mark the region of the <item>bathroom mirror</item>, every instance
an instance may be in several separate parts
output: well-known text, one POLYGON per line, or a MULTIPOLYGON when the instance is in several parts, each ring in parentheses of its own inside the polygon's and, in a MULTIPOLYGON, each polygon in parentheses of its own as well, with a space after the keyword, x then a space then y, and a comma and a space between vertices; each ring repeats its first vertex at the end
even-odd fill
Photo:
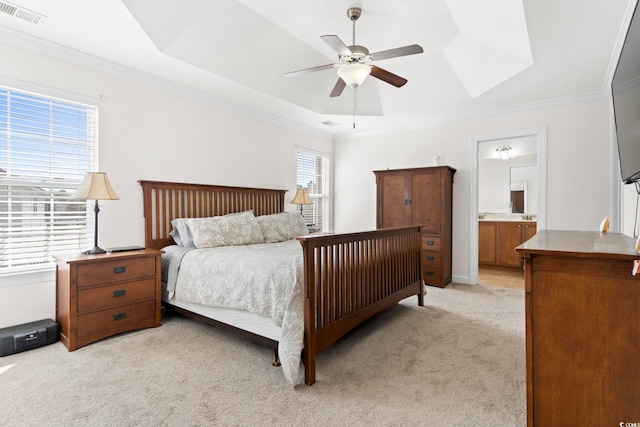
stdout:
POLYGON ((479 143, 478 160, 478 213, 483 214, 494 214, 509 215, 513 214, 526 215, 537 215, 537 200, 538 196, 537 173, 537 139, 533 137, 523 138, 487 141, 479 143))
POLYGON ((507 184, 509 188, 510 199, 512 207, 511 212, 514 213, 533 215, 537 215, 537 167, 535 163, 509 166, 509 179, 507 184))

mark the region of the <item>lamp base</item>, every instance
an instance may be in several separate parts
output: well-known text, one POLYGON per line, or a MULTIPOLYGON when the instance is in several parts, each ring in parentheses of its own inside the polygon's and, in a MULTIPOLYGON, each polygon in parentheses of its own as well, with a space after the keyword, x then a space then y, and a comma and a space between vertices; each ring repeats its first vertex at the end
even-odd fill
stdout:
POLYGON ((94 247, 94 248, 81 252, 84 254, 103 254, 107 251, 97 246, 94 247))

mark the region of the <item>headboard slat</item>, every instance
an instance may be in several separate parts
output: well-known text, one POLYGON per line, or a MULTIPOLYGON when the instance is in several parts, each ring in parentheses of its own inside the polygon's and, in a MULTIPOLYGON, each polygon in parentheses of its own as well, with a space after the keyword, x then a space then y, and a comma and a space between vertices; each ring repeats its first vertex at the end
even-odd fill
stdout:
POLYGON ((284 196, 287 190, 267 189, 165 182, 139 180, 143 193, 143 209, 145 228, 145 247, 158 249, 175 243, 169 235, 171 228, 171 220, 178 218, 199 218, 224 215, 253 209, 255 216, 284 212, 284 196))

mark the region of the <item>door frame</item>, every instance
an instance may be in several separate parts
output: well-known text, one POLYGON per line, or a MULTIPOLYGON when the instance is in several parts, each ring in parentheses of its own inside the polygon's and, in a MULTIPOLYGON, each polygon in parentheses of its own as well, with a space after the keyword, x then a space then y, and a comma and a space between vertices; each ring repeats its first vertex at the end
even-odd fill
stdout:
POLYGON ((537 182, 538 186, 537 211, 537 230, 546 229, 547 169, 547 126, 541 127, 514 130, 496 133, 471 136, 470 141, 471 164, 470 185, 470 205, 469 228, 470 232, 469 247, 469 284, 474 285, 478 284, 478 194, 478 180, 479 166, 478 151, 480 143, 499 140, 505 140, 535 136, 537 144, 537 182))

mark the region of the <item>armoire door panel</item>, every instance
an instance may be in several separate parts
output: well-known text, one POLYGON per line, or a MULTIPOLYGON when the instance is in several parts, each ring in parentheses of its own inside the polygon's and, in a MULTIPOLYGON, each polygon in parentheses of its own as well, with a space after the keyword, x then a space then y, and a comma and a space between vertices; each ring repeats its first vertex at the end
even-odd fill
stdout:
POLYGON ((407 179, 405 174, 390 174, 382 177, 380 182, 383 196, 378 202, 380 205, 381 217, 379 220, 378 228, 398 227, 406 225, 410 207, 406 201, 409 199, 406 189, 406 183, 407 179))
POLYGON ((441 226, 441 216, 440 212, 441 208, 441 173, 428 172, 426 173, 416 173, 411 175, 411 225, 424 225, 423 232, 430 233, 439 233, 441 226))

